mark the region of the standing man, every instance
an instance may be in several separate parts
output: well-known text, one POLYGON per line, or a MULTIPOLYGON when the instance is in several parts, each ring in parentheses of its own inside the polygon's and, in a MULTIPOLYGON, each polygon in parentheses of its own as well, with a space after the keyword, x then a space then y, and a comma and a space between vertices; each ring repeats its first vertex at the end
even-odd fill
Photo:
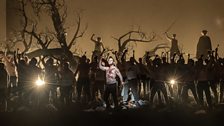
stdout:
POLYGON ((72 87, 74 83, 74 76, 73 72, 69 69, 69 64, 67 63, 63 63, 62 69, 60 73, 60 79, 61 83, 60 88, 61 96, 60 98, 62 103, 67 104, 65 105, 69 105, 72 101, 72 91, 73 87, 72 87))
POLYGON ((4 64, 7 72, 8 74, 8 80, 9 84, 8 82, 9 86, 8 84, 9 91, 10 93, 15 91, 16 89, 16 79, 17 81, 16 75, 15 66, 13 57, 7 57, 6 55, 2 54, 0 55, 2 56, 4 60, 4 64), (13 90, 12 92, 11 88, 12 86, 13 90))
POLYGON ((4 111, 6 111, 7 107, 7 101, 6 103, 7 95, 7 73, 4 67, 5 67, 3 63, 0 63, 0 111, 1 113, 1 108, 4 107, 4 111))
POLYGON ((203 30, 201 33, 202 35, 199 39, 197 46, 197 51, 196 56, 198 60, 203 54, 204 58, 203 58, 204 60, 207 56, 208 54, 209 53, 207 52, 212 50, 211 40, 209 36, 207 36, 207 32, 208 32, 207 30, 203 30))
MULTIPOLYGON (((139 102, 138 104, 139 99, 138 88, 138 76, 140 72, 138 66, 134 63, 136 62, 133 56, 132 58, 131 56, 130 61, 128 61, 125 65, 126 69, 126 73, 128 82, 127 87, 129 90, 131 87, 131 91, 134 97, 136 107, 137 106, 139 106, 139 102)), ((128 90, 125 90, 124 93, 124 100, 127 101, 128 99, 128 90)))
POLYGON ((109 98, 110 94, 112 94, 113 99, 115 107, 116 108, 118 108, 117 90, 117 83, 116 76, 118 76, 120 80, 122 85, 124 84, 122 76, 119 70, 115 65, 114 63, 114 59, 111 57, 109 57, 108 62, 109 66, 102 66, 102 57, 100 60, 99 64, 99 68, 104 71, 106 71, 106 82, 104 95, 104 99, 106 103, 106 108, 109 109, 110 109, 109 98))
POLYGON ((91 37, 91 40, 94 42, 95 46, 92 57, 92 60, 95 56, 99 57, 102 51, 102 49, 104 49, 103 43, 102 42, 102 38, 101 37, 97 37, 97 39, 94 39, 95 34, 94 33, 91 37))
POLYGON ((202 58, 201 57, 198 61, 198 62, 196 70, 196 81, 198 82, 197 85, 197 90, 199 101, 199 103, 203 108, 204 104, 204 99, 203 92, 205 92, 207 104, 208 104, 209 108, 212 108, 212 102, 210 88, 208 80, 208 77, 209 67, 211 67, 211 62, 208 64, 204 65, 203 62, 204 62, 202 58))
POLYGON ((47 85, 46 87, 46 91, 47 89, 45 96, 46 94, 46 99, 45 99, 48 104, 49 97, 50 99, 50 93, 52 94, 52 98, 51 98, 54 103, 57 97, 57 87, 59 76, 58 68, 55 64, 54 66, 54 60, 51 58, 49 58, 46 62, 46 64, 44 60, 45 56, 42 60, 42 64, 44 65, 45 73, 45 80, 47 85))
POLYGON ((172 58, 174 54, 178 54, 179 56, 180 53, 178 45, 178 40, 176 38, 176 34, 173 34, 172 37, 169 36, 167 32, 165 32, 165 33, 167 40, 171 42, 170 54, 170 58, 172 58))
POLYGON ((84 101, 85 103, 89 103, 91 99, 90 86, 89 71, 90 73, 90 65, 91 64, 87 63, 87 57, 84 55, 83 55, 80 60, 80 64, 79 64, 77 69, 75 73, 75 77, 78 74, 77 88, 78 97, 78 101, 82 100, 81 99, 82 92, 84 92, 85 99, 84 101))

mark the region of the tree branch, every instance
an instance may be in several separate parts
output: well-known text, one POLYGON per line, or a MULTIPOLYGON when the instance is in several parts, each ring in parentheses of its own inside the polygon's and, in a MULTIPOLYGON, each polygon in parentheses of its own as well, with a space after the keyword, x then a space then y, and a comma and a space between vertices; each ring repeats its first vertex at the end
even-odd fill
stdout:
POLYGON ((85 33, 88 27, 88 25, 86 25, 84 30, 81 32, 80 33, 81 22, 81 18, 80 14, 78 14, 78 18, 76 22, 77 24, 76 32, 75 33, 73 36, 73 37, 68 46, 69 50, 72 46, 73 45, 74 45, 76 39, 77 39, 83 36, 85 33))

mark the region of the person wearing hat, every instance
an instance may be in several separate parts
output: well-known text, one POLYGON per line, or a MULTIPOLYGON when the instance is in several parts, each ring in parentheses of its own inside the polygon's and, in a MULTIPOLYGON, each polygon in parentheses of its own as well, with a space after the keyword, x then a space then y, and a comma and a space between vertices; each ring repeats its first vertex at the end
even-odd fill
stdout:
POLYGON ((212 50, 212 46, 210 37, 208 36, 207 35, 208 30, 207 32, 207 30, 203 30, 201 33, 202 35, 199 39, 197 46, 196 58, 199 59, 202 55, 204 60, 207 56, 208 54, 208 52, 212 50))
POLYGON ((167 32, 165 32, 165 33, 167 40, 171 42, 170 54, 170 58, 172 58, 175 53, 179 55, 180 53, 178 45, 178 40, 176 38, 176 34, 173 34, 172 37, 169 36, 167 32))

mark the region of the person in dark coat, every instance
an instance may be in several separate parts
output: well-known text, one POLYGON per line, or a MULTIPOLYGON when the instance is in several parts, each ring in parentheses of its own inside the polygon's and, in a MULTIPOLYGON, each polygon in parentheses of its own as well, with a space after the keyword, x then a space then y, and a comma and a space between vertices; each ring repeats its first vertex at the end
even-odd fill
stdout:
POLYGON ((197 49, 196 56, 198 60, 203 54, 203 58, 204 60, 207 56, 209 50, 210 51, 212 50, 212 46, 210 37, 208 36, 207 35, 208 30, 207 32, 207 30, 203 30, 201 34, 203 35, 199 38, 199 40, 197 45, 197 49))

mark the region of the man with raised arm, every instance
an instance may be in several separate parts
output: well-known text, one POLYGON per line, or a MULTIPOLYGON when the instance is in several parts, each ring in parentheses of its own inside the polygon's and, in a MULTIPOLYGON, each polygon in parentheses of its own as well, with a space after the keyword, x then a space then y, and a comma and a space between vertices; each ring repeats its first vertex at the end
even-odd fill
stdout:
POLYGON ((175 53, 179 55, 180 53, 180 51, 178 45, 178 40, 176 38, 176 34, 173 34, 172 37, 169 36, 167 32, 165 32, 165 33, 167 40, 171 42, 170 54, 170 58, 172 58, 175 53))
POLYGON ((109 109, 110 109, 109 98, 110 94, 112 94, 113 99, 115 107, 116 108, 118 108, 117 90, 117 85, 118 87, 117 83, 116 76, 118 76, 120 80, 122 85, 124 84, 122 76, 119 70, 115 65, 114 63, 114 59, 111 57, 109 57, 108 62, 109 66, 102 66, 102 58, 100 58, 99 67, 101 70, 106 71, 106 82, 104 95, 104 99, 106 103, 106 108, 109 109))

